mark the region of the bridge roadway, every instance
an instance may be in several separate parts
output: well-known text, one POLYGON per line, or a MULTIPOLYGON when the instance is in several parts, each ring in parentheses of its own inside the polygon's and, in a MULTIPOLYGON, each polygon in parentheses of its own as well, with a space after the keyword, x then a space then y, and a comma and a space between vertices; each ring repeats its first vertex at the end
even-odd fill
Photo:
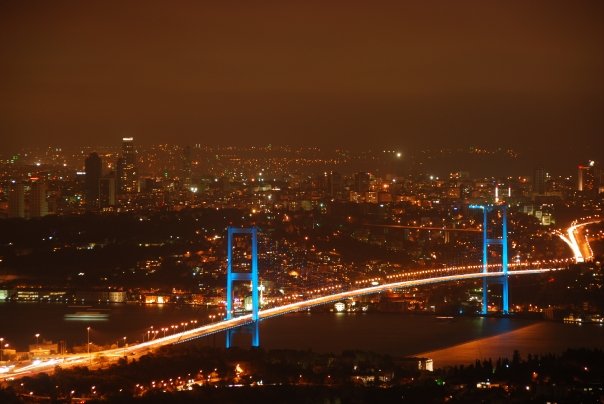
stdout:
MULTIPOLYGON (((133 345, 86 354, 76 354, 68 355, 60 359, 51 359, 47 361, 35 361, 31 364, 0 373, 0 378, 16 378, 33 375, 42 372, 52 372, 55 366, 67 367, 88 365, 97 362, 100 355, 110 360, 125 356, 129 357, 143 355, 154 349, 167 345, 181 343, 252 323, 251 313, 228 320, 221 321, 133 345)), ((504 272, 490 272, 486 274, 479 272, 473 273, 450 275, 400 281, 346 291, 258 311, 260 320, 308 309, 312 307, 336 302, 345 299, 382 292, 393 289, 418 286, 443 282, 467 280, 482 278, 483 276, 494 277, 502 276, 504 272)), ((539 274, 564 269, 562 268, 548 268, 544 269, 529 269, 509 271, 509 276, 520 275, 539 274)))

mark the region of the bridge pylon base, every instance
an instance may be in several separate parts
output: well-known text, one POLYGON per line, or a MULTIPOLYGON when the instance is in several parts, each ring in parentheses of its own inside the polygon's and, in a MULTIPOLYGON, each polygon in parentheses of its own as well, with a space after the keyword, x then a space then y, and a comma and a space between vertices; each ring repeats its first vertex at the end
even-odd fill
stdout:
POLYGON ((488 315, 488 288, 489 284, 502 284, 502 315, 509 315, 509 293, 508 274, 495 278, 490 278, 484 277, 483 280, 483 295, 481 315, 488 315))
POLYGON ((259 326, 259 321, 255 321, 239 328, 230 329, 226 331, 226 348, 228 349, 233 346, 233 339, 234 335, 238 332, 246 331, 247 333, 251 334, 252 338, 251 346, 257 349, 260 345, 259 326))

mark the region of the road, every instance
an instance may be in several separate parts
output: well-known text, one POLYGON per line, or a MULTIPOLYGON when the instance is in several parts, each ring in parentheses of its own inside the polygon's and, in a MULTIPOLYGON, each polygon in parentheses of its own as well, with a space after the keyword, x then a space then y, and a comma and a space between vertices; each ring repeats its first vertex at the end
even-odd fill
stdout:
POLYGON ((601 222, 603 219, 597 218, 592 219, 580 222, 574 220, 571 224, 565 231, 566 235, 559 231, 554 232, 571 248, 576 263, 585 262, 593 259, 593 252, 589 244, 589 242, 583 231, 585 226, 601 222))

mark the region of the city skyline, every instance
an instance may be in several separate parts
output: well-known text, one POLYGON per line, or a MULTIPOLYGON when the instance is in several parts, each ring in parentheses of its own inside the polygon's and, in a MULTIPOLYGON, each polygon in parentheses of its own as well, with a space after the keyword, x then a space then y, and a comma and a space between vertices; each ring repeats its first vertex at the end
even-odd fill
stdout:
POLYGON ((0 3, 0 402, 333 402, 604 402, 604 3, 600 0, 472 0, 423 2, 399 0, 209 2, 205 1, 31 0, 0 3))
MULTIPOLYGON (((534 155, 511 148, 495 147, 491 148, 478 146, 436 147, 417 150, 405 150, 401 148, 389 147, 358 150, 354 150, 343 147, 332 148, 328 147, 321 148, 314 145, 282 145, 262 144, 247 146, 223 144, 211 145, 202 143, 188 144, 171 143, 153 144, 141 144, 133 137, 113 138, 113 143, 63 147, 56 145, 40 145, 12 150, 0 150, 0 162, 26 164, 49 168, 56 164, 86 171, 85 157, 92 152, 104 157, 104 172, 116 170, 122 171, 125 139, 136 144, 136 153, 170 153, 190 161, 192 152, 199 153, 217 153, 224 156, 234 153, 243 158, 255 158, 259 152, 265 158, 277 157, 286 158, 302 153, 327 161, 332 157, 341 162, 356 160, 356 164, 330 169, 345 170, 341 173, 351 173, 357 171, 392 170, 391 174, 402 175, 426 171, 427 175, 444 176, 457 172, 468 172, 475 176, 491 177, 532 176, 536 170, 543 170, 543 175, 566 176, 576 177, 577 170, 595 164, 599 167, 602 161, 592 157, 599 154, 597 150, 588 151, 578 160, 562 162, 550 155, 550 159, 538 158, 534 155), (383 156, 380 164, 374 165, 369 156, 383 156), (400 166, 395 170, 392 164, 400 166)), ((199 164, 198 160, 195 169, 198 174, 208 175, 212 170, 212 164, 199 164)), ((154 173, 148 169, 138 173, 144 177, 154 173)), ((299 171, 314 174, 313 169, 303 170, 299 171)))
POLYGON ((477 146, 515 148, 543 163, 558 162, 569 164, 590 158, 601 161, 604 148, 604 80, 604 34, 601 2, 499 2, 487 4, 468 0, 462 4, 419 4, 382 1, 369 8, 358 2, 342 4, 297 3, 243 5, 184 3, 166 15, 161 2, 147 2, 143 8, 131 3, 88 2, 84 4, 64 3, 3 4, 0 8, 0 72, 5 79, 0 87, 0 147, 6 151, 39 144, 70 146, 108 142, 102 139, 134 136, 141 145, 167 142, 246 145, 275 144, 310 145, 358 150, 390 146, 409 152, 429 147, 477 146))

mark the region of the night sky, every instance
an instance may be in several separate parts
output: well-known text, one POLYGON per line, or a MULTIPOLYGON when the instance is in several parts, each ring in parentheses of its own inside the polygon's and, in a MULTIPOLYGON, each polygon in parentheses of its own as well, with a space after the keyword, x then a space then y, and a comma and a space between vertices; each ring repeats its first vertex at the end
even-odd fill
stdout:
POLYGON ((118 145, 122 135, 134 136, 139 144, 158 143, 244 145, 286 144, 352 148, 358 150, 391 146, 402 150, 475 145, 513 147, 540 160, 567 162, 590 158, 604 160, 604 2, 600 1, 284 1, 72 1, 5 1, 0 2, 0 150, 11 151, 28 145, 118 145))

